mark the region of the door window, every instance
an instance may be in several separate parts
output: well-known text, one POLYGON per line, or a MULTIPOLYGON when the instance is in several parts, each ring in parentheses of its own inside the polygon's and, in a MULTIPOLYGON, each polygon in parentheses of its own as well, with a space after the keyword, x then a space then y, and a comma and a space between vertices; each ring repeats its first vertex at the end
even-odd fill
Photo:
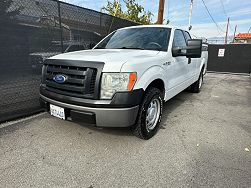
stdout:
POLYGON ((186 41, 184 37, 183 32, 180 30, 175 30, 173 43, 173 47, 186 47, 186 41))
POLYGON ((190 38, 191 40, 191 37, 189 33, 185 31, 183 32, 185 37, 186 43, 190 38))

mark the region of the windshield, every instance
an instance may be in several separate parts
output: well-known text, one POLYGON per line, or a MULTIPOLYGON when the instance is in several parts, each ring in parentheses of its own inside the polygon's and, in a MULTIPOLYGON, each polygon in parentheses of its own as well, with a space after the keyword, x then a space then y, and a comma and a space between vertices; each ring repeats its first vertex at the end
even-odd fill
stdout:
POLYGON ((95 49, 135 49, 148 50, 167 51, 170 35, 171 28, 149 27, 143 27, 141 28, 131 28, 118 30, 112 33, 103 40, 95 49))

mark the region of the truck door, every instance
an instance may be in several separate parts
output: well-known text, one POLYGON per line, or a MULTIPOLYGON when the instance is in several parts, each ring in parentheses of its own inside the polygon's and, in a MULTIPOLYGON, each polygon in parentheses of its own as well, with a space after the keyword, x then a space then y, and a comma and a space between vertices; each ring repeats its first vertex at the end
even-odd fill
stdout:
MULTIPOLYGON (((196 73, 196 71, 198 64, 199 59, 197 58, 187 58, 187 64, 188 74, 188 78, 190 78, 190 79, 194 77, 196 73)), ((183 31, 183 33, 187 44, 187 40, 191 39, 191 38, 190 34, 186 31, 183 31)))
MULTIPOLYGON (((172 57, 170 61, 171 61, 170 64, 172 65, 172 69, 171 70, 173 75, 172 82, 170 85, 174 87, 178 87, 187 80, 188 76, 188 68, 187 63, 188 65, 188 58, 187 60, 186 56, 179 56, 177 57, 172 57)), ((176 47, 180 47, 181 48, 186 47, 186 41, 183 34, 182 30, 176 29, 174 32, 174 36, 173 41, 172 48, 176 47)))

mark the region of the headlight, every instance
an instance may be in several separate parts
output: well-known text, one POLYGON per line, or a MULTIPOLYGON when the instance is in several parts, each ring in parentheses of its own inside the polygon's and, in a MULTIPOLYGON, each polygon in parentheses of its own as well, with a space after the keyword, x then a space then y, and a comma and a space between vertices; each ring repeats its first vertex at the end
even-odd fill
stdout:
POLYGON ((119 92, 126 91, 130 91, 132 90, 137 79, 137 77, 136 73, 104 73, 102 74, 101 87, 101 99, 111 99, 116 92, 121 91, 119 92))

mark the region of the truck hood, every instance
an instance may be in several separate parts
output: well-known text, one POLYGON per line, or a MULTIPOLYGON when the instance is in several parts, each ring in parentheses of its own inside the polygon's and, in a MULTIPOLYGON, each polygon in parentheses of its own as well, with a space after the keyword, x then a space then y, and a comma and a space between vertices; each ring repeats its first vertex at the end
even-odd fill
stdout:
POLYGON ((160 51, 146 50, 145 50, 123 49, 96 49, 92 50, 86 50, 67 53, 57 55, 50 58, 51 59, 55 59, 74 60, 91 61, 95 61, 104 62, 105 64, 103 71, 104 72, 120 72, 122 67, 124 63, 129 62, 137 61, 137 59, 148 59, 156 56, 159 52, 160 51))

